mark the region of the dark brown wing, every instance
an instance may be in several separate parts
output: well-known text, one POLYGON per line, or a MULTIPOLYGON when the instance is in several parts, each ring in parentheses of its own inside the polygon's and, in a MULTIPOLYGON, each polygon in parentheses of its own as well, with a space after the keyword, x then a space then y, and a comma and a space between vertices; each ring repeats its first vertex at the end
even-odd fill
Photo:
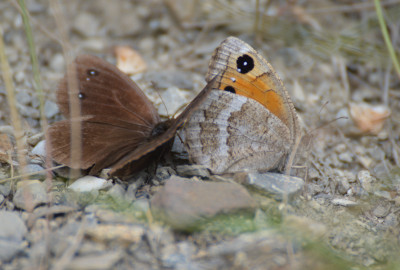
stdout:
MULTIPOLYGON (((141 127, 145 126, 151 129, 156 124, 160 121, 157 111, 150 101, 142 91, 129 77, 114 66, 98 57, 87 55, 81 55, 76 58, 75 62, 76 74, 79 86, 79 91, 78 95, 81 102, 81 114, 84 116, 91 115, 89 116, 105 117, 106 122, 118 120, 121 122, 137 125, 141 127)), ((66 118, 69 118, 70 114, 69 110, 70 106, 69 99, 68 78, 66 75, 60 82, 57 94, 57 102, 61 111, 66 118)))
POLYGON ((97 57, 84 55, 78 57, 75 61, 79 91, 79 99, 81 106, 81 117, 76 119, 69 119, 70 111, 68 82, 67 75, 60 83, 57 94, 58 104, 61 111, 67 119, 52 125, 48 132, 49 141, 48 145, 52 158, 59 163, 71 166, 71 121, 80 121, 82 126, 82 159, 79 168, 86 169, 95 164, 90 173, 96 173, 102 169, 111 165, 128 153, 133 152, 143 141, 147 140, 156 124, 161 121, 155 108, 138 86, 127 76, 112 65, 97 57))
MULTIPOLYGON (((192 101, 178 117, 172 120, 168 120, 165 124, 166 124, 166 131, 160 134, 150 138, 147 142, 145 142, 139 146, 133 152, 122 158, 122 159, 112 166, 110 173, 112 175, 120 175, 121 173, 128 164, 133 164, 130 166, 135 166, 135 164, 138 160, 145 156, 150 159, 152 158, 151 153, 154 152, 159 152, 156 150, 162 150, 160 148, 170 141, 174 137, 177 130, 192 114, 208 96, 212 89, 212 85, 215 84, 215 79, 212 79, 203 89, 192 101)), ((139 165, 142 162, 138 162, 139 165)))

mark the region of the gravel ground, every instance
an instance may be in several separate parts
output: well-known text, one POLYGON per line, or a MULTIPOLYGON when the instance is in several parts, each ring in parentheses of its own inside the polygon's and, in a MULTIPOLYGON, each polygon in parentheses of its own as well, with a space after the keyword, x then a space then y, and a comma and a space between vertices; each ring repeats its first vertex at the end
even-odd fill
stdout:
MULTIPOLYGON (((68 48, 68 55, 93 54, 115 64, 114 47, 126 44, 140 53, 147 65, 147 70, 132 76, 163 116, 173 115, 181 106, 191 101, 205 84, 204 79, 213 50, 228 36, 236 36, 250 43, 265 56, 279 74, 291 95, 306 134, 297 176, 301 178, 286 178, 282 175, 268 175, 270 185, 257 181, 259 175, 228 177, 212 176, 205 167, 188 165, 188 161, 182 156, 146 169, 127 181, 88 177, 71 184, 64 169, 59 171, 51 182, 43 171, 43 132, 40 122, 39 100, 36 93, 26 37, 16 1, 0 2, 0 23, 16 93, 15 105, 21 116, 30 172, 37 173, 26 181, 9 180, 18 164, 12 150, 15 140, 4 83, 0 84, 0 269, 7 269, 261 269, 396 269, 398 265, 400 207, 399 138, 399 97, 400 81, 391 67, 376 19, 374 7, 368 2, 355 6, 350 5, 351 1, 300 1, 295 4, 260 1, 260 10, 265 15, 260 17, 256 35, 255 1, 194 1, 105 1, 60 1, 59 6, 62 15, 54 15, 58 8, 45 1, 27 1, 45 96, 44 113, 50 123, 62 119, 55 100, 56 85, 65 72, 64 48, 68 48), (289 196, 289 201, 270 186, 280 185, 289 196)), ((395 49, 399 50, 400 42, 396 34, 399 25, 400 4, 384 4, 395 49)))

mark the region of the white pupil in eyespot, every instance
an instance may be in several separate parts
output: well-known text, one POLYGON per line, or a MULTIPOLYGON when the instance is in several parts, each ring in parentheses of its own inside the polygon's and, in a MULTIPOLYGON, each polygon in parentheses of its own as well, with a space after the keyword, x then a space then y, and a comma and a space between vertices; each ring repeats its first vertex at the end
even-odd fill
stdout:
POLYGON ((231 77, 231 81, 234 82, 236 82, 236 79, 233 77, 231 77))
POLYGON ((78 96, 81 100, 83 97, 84 96, 80 93, 79 92, 78 96))

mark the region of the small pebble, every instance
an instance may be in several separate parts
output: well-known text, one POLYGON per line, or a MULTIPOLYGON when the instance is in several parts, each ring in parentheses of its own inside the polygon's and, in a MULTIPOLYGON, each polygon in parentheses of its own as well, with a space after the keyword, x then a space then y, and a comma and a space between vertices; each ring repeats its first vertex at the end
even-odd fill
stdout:
POLYGON ((41 141, 35 145, 35 146, 31 151, 32 155, 35 155, 39 157, 46 157, 46 151, 45 146, 46 142, 47 141, 43 140, 41 141))
POLYGON ((177 229, 189 230, 197 225, 206 218, 210 218, 221 213, 228 213, 240 210, 248 210, 253 211, 257 205, 245 188, 235 183, 218 182, 194 181, 176 176, 172 176, 167 180, 165 184, 151 199, 151 209, 153 214, 161 218, 177 229))
POLYGON ((388 206, 378 205, 373 211, 373 215, 374 215, 379 218, 381 218, 387 216, 390 210, 390 207, 388 206))
POLYGON ((291 199, 302 190, 304 185, 304 181, 300 178, 277 173, 239 173, 235 175, 235 180, 236 182, 250 186, 269 195, 274 196, 275 199, 282 200, 286 196, 291 199))
POLYGON ((107 191, 107 194, 116 199, 123 199, 125 194, 125 189, 121 186, 123 185, 115 184, 107 191))
POLYGON ((68 187, 68 188, 77 192, 90 192, 96 190, 106 190, 112 187, 112 185, 111 181, 108 181, 102 178, 100 178, 92 176, 85 176, 83 177, 78 179, 68 187))
POLYGON ((73 24, 73 29, 83 36, 88 37, 94 36, 98 34, 99 25, 99 21, 97 17, 89 13, 83 12, 84 13, 79 13, 79 15, 75 17, 74 21, 72 22, 73 24))
POLYGON ((364 190, 370 193, 374 191, 373 183, 375 179, 373 178, 368 170, 362 170, 358 172, 357 177, 357 178, 364 190))
POLYGON ((23 238, 27 234, 27 229, 23 221, 17 213, 1 210, 0 213, 0 261, 8 261, 14 257, 22 248, 23 238))
POLYGON ((44 106, 44 112, 47 119, 48 117, 48 119, 53 117, 59 113, 59 109, 57 104, 56 103, 49 100, 46 100, 44 106))
POLYGON ((25 167, 26 173, 30 173, 30 176, 38 179, 42 179, 46 178, 47 174, 47 173, 43 167, 37 164, 29 164, 25 167))
POLYGON ((49 200, 46 190, 43 183, 37 180, 27 180, 23 181, 19 181, 17 186, 17 190, 14 196, 13 201, 16 207, 26 210, 30 212, 37 206, 41 204, 47 203, 49 200))
POLYGON ((7 196, 9 195, 11 190, 10 183, 3 183, 5 184, 0 184, 0 194, 1 194, 6 197, 7 196))
POLYGON ((356 202, 341 198, 336 198, 331 201, 331 202, 333 205, 349 207, 350 206, 355 206, 359 204, 356 202))
POLYGON ((344 153, 342 153, 338 155, 338 159, 343 162, 347 163, 351 163, 353 161, 353 157, 350 153, 346 152, 344 153))

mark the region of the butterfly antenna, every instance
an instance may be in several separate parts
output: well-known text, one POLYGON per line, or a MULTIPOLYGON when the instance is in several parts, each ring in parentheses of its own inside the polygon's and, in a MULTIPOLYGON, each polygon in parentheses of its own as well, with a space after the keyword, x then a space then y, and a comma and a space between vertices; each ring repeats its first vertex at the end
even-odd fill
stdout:
POLYGON ((160 87, 159 89, 153 81, 151 83, 153 87, 153 89, 154 89, 161 100, 162 103, 165 109, 169 119, 171 118, 166 105, 159 91, 160 89, 160 87))

